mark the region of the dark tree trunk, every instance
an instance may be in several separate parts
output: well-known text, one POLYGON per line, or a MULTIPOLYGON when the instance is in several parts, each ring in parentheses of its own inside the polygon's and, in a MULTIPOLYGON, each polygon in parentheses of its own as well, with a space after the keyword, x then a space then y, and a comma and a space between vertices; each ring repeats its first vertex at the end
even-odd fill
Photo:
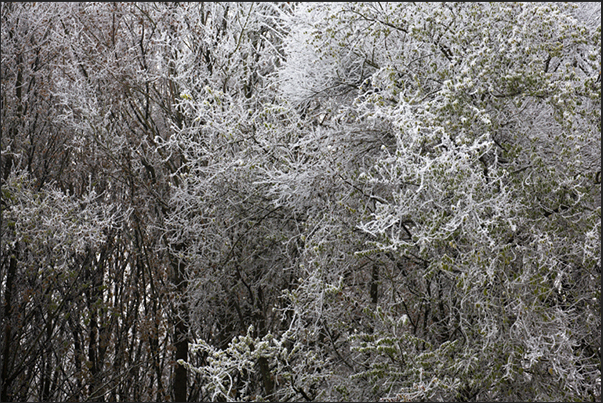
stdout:
POLYGON ((11 256, 8 269, 5 293, 3 325, 4 325, 4 344, 2 354, 2 367, 0 385, 1 390, 0 395, 0 401, 4 402, 11 401, 11 395, 9 392, 10 385, 9 376, 9 358, 11 346, 12 331, 10 322, 12 307, 11 303, 13 282, 17 268, 17 260, 15 256, 11 256))
MULTIPOLYGON (((174 331, 175 349, 176 347, 175 358, 176 362, 181 359, 187 362, 188 358, 188 330, 186 320, 186 310, 184 306, 178 304, 177 309, 174 331)), ((185 367, 177 363, 174 373, 174 400, 177 402, 183 402, 187 401, 187 371, 185 367)), ((174 277, 173 283, 181 295, 186 291, 186 285, 184 277, 184 263, 176 257, 173 257, 174 277)), ((179 251, 184 249, 184 245, 177 245, 175 250, 179 251)))

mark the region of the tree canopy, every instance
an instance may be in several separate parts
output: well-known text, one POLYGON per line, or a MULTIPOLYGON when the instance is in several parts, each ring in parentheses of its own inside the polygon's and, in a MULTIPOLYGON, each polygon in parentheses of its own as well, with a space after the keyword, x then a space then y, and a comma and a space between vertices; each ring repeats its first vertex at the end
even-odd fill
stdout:
POLYGON ((2 3, 1 100, 2 104, 0 308, 0 401, 601 401, 601 48, 600 3, 2 3))

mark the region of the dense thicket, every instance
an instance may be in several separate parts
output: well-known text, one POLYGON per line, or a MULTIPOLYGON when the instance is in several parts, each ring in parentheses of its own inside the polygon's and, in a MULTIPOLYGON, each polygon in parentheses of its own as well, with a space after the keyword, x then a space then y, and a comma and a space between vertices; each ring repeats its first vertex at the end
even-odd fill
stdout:
POLYGON ((0 307, 0 401, 239 401, 243 400, 462 401, 601 401, 601 81, 600 4, 541 3, 2 3, 1 105, 2 109, 0 307))

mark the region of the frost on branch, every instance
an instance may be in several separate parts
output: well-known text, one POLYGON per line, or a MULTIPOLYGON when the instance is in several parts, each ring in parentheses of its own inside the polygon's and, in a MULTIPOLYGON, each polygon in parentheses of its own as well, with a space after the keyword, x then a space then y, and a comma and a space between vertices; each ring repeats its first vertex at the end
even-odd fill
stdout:
MULTIPOLYGON (((316 188, 303 182, 322 183, 326 172, 353 188, 365 207, 344 221, 317 219, 307 239, 313 241, 304 256, 314 266, 295 302, 315 326, 323 317, 330 327, 351 333, 353 321, 340 320, 348 314, 332 315, 339 301, 351 301, 372 310, 356 293, 360 286, 385 304, 389 297, 392 311, 409 316, 411 332, 434 346, 453 341, 457 358, 437 370, 424 365, 426 379, 441 379, 444 372, 453 381, 446 396, 443 384, 429 383, 442 397, 494 399, 512 395, 526 399, 600 395, 596 355, 600 344, 591 334, 598 335, 600 252, 590 253, 594 234, 600 226, 600 185, 595 181, 600 162, 600 32, 586 27, 572 16, 571 6, 552 4, 452 4, 384 5, 358 4, 316 7, 325 17, 306 20, 308 36, 296 42, 317 63, 332 63, 314 83, 325 87, 305 94, 319 105, 338 106, 313 121, 321 127, 333 127, 334 150, 355 130, 384 130, 381 151, 364 154, 362 173, 355 177, 347 171, 347 152, 342 152, 321 170, 300 174, 300 168, 273 178, 282 201, 292 202, 316 188), (391 297, 381 294, 385 281, 375 274, 368 278, 379 279, 378 288, 370 280, 358 281, 360 268, 373 266, 373 273, 390 273, 392 266, 397 268, 391 297), (346 233, 344 223, 354 222, 369 237, 356 252, 357 262, 347 259, 357 246, 346 233), (334 89, 361 77, 347 100, 334 89), (348 54, 360 59, 361 76, 348 66, 348 54), (330 286, 339 288, 338 298, 326 298, 330 286), (337 234, 339 248, 330 248, 330 234, 337 234), (342 275, 349 280, 336 286, 342 275), (557 385, 555 375, 565 382, 557 385)), ((343 342, 331 352, 355 372, 354 362, 362 362, 377 371, 385 357, 379 343, 357 356, 343 342)), ((379 393, 408 397, 419 377, 399 378, 385 370, 370 383, 389 385, 379 393)), ((292 74, 299 66, 294 57, 284 72, 289 74, 288 88, 296 79, 301 88, 311 88, 309 75, 292 74)), ((382 319, 371 318, 368 335, 384 324, 382 319)), ((392 360, 402 367, 409 358, 392 356, 392 360)), ((315 154, 330 155, 317 146, 315 154)), ((413 354, 420 358, 426 346, 413 354)), ((343 205, 355 205, 346 197, 343 205)))
POLYGON ((1 265, 0 400, 305 400, 309 401, 500 400, 600 400, 600 164, 600 5, 551 3, 14 3, 2 3, 2 248, 1 265))
POLYGON ((321 395, 315 388, 329 376, 327 370, 321 367, 326 364, 317 355, 301 343, 292 339, 290 332, 286 332, 279 338, 270 333, 261 338, 252 336, 256 331, 250 325, 246 335, 235 337, 225 349, 217 349, 203 341, 191 345, 191 353, 203 355, 206 365, 197 367, 180 360, 179 364, 200 375, 204 393, 214 401, 260 401, 273 400, 284 401, 302 399, 318 399, 321 395), (264 388, 257 387, 262 380, 264 388))

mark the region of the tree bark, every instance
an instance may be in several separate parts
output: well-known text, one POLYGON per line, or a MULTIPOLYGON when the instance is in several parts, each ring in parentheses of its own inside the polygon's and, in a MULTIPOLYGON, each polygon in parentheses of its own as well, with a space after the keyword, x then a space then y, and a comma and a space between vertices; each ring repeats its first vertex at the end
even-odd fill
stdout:
MULTIPOLYGON (((187 362, 188 356, 188 327, 186 321, 186 311, 184 306, 178 305, 177 307, 176 320, 174 328, 174 338, 176 351, 175 356, 176 362, 181 359, 187 362)), ((177 402, 183 402, 187 401, 187 371, 185 367, 177 363, 174 373, 174 380, 173 384, 174 390, 174 400, 177 402)), ((173 282, 180 294, 186 292, 186 284, 184 278, 184 264, 177 256, 173 256, 172 259, 174 270, 174 275, 173 282)), ((184 249, 184 245, 179 244, 175 248, 177 252, 184 249)))
POLYGON ((11 401, 11 395, 9 392, 10 381, 8 380, 9 353, 10 353, 12 332, 10 320, 12 308, 11 302, 13 282, 17 267, 17 260, 15 256, 11 256, 10 259, 5 292, 4 311, 4 340, 2 364, 2 368, 0 384, 1 389, 0 396, 0 401, 4 402, 11 401))

